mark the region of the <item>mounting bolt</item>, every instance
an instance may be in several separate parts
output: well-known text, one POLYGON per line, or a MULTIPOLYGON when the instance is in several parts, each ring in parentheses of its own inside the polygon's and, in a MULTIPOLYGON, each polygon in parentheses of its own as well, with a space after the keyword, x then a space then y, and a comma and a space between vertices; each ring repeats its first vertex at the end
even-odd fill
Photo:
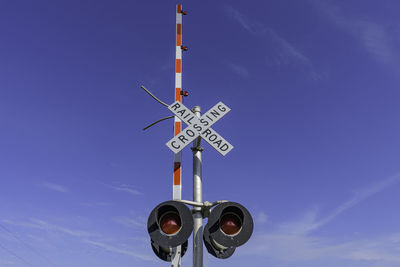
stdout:
POLYGON ((180 95, 185 96, 185 97, 189 95, 188 91, 180 91, 180 95))
POLYGON ((187 12, 182 10, 181 9, 181 13, 184 15, 187 15, 187 12))
POLYGON ((184 51, 188 51, 188 47, 183 45, 181 45, 181 49, 184 51))

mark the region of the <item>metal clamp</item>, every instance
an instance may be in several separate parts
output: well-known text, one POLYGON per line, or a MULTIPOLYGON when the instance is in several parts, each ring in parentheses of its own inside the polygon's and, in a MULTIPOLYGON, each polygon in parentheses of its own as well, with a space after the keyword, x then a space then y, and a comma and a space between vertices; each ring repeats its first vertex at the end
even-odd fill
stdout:
POLYGON ((202 147, 191 147, 191 150, 194 151, 202 151, 205 149, 202 147))
POLYGON ((173 200, 179 202, 189 205, 190 205, 194 207, 201 207, 202 217, 205 218, 209 217, 211 208, 215 206, 229 201, 227 200, 222 200, 216 201, 212 203, 208 201, 201 202, 197 202, 186 200, 173 200))

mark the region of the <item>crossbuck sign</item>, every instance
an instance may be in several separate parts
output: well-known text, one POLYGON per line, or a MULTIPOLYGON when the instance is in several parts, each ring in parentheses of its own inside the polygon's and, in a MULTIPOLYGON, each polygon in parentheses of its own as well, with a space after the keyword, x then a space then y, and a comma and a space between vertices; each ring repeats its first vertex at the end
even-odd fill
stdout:
POLYGON ((175 153, 177 153, 199 136, 200 136, 220 153, 225 156, 229 151, 233 149, 233 146, 215 131, 210 127, 215 123, 231 110, 231 109, 221 102, 217 104, 199 118, 190 110, 177 100, 167 108, 188 126, 188 127, 165 144, 175 153))

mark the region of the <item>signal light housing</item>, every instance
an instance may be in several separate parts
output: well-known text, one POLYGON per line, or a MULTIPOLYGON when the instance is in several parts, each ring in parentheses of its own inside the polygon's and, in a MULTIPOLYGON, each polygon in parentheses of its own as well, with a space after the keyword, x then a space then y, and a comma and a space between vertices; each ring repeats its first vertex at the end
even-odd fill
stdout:
POLYGON ((156 255, 161 259, 167 261, 171 261, 172 252, 172 248, 182 245, 182 257, 187 248, 187 241, 193 230, 193 218, 190 209, 182 203, 175 201, 165 201, 154 208, 151 213, 148 219, 147 225, 149 236, 150 234, 152 248, 156 255))
POLYGON ((203 233, 203 237, 204 245, 205 245, 208 252, 216 258, 225 259, 229 257, 234 253, 235 249, 235 247, 229 247, 224 249, 222 248, 217 248, 219 247, 215 244, 213 244, 210 238, 209 225, 207 224, 204 228, 203 233))
POLYGON ((241 246, 249 240, 253 231, 253 220, 248 210, 238 203, 232 202, 226 202, 217 206, 212 210, 205 228, 204 229, 203 239, 209 253, 218 258, 222 258, 222 259, 230 257, 234 252, 236 247, 241 246))

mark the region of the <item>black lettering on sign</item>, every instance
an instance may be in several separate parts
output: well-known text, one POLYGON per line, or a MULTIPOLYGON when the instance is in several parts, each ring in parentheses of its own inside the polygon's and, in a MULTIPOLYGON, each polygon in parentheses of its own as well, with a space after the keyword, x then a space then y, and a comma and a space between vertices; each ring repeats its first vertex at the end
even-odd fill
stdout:
POLYGON ((223 144, 220 149, 220 150, 225 151, 230 147, 226 144, 223 144))
POLYGON ((209 129, 208 129, 201 134, 205 134, 206 139, 209 133, 210 134, 211 134, 211 130, 209 129))
POLYGON ((182 116, 184 115, 185 111, 185 109, 183 109, 176 112, 182 116))
POLYGON ((211 135, 210 135, 209 139, 208 137, 209 141, 211 141, 212 142, 216 140, 217 139, 217 135, 213 134, 211 135))
POLYGON ((213 144, 216 144, 218 148, 219 148, 222 142, 221 138, 220 140, 214 142, 213 144))
POLYGON ((186 133, 189 137, 194 137, 195 135, 195 134, 192 130, 188 129, 185 131, 186 133))
POLYGON ((207 114, 206 117, 210 119, 212 121, 213 121, 207 114))
POLYGON ((172 141, 171 144, 172 147, 176 149, 179 149, 180 147, 180 145, 175 146, 177 145, 175 145, 176 141, 172 141))
POLYGON ((202 131, 202 127, 199 125, 195 123, 193 126, 194 129, 200 132, 202 131))
POLYGON ((216 110, 213 110, 209 113, 212 115, 216 118, 218 118, 219 114, 220 115, 216 110))
POLYGON ((179 137, 178 135, 178 139, 184 144, 186 139, 187 142, 188 140, 184 135, 180 135, 179 137))
POLYGON ((200 119, 200 121, 203 125, 204 126, 208 126, 209 125, 208 121, 204 119, 200 119))
POLYGON ((189 119, 188 119, 187 123, 190 124, 192 123, 190 121, 195 117, 193 116, 189 119))
POLYGON ((221 112, 225 112, 226 111, 226 107, 225 107, 222 105, 218 105, 218 107, 217 107, 221 112))
POLYGON ((183 118, 186 119, 189 115, 190 117, 190 113, 189 113, 183 118))
POLYGON ((171 105, 171 109, 177 110, 176 109, 181 107, 182 106, 178 103, 175 103, 172 107, 171 105))

